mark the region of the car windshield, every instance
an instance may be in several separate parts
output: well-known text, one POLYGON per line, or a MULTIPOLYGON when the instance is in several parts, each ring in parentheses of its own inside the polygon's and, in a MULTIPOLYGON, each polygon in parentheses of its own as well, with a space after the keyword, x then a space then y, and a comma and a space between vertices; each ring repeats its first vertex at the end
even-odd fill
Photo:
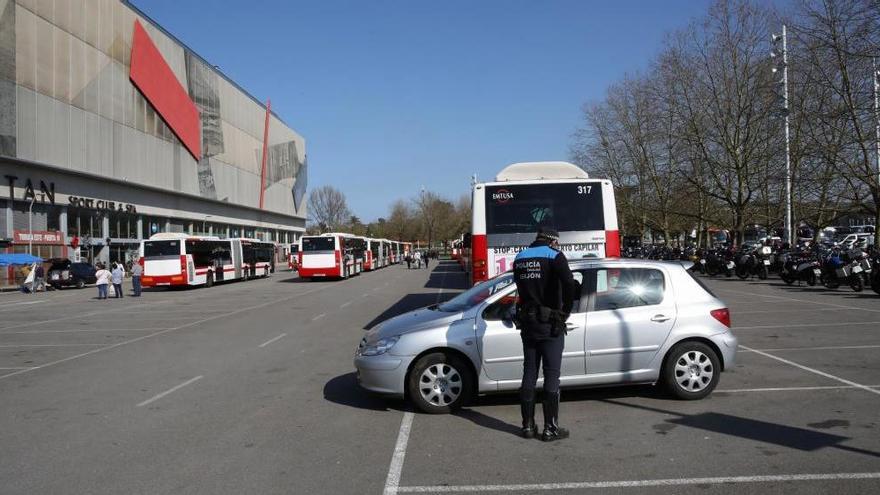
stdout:
POLYGON ((479 284, 450 300, 437 306, 437 310, 445 312, 460 312, 465 311, 475 306, 505 288, 513 284, 513 278, 511 274, 504 274, 479 284))

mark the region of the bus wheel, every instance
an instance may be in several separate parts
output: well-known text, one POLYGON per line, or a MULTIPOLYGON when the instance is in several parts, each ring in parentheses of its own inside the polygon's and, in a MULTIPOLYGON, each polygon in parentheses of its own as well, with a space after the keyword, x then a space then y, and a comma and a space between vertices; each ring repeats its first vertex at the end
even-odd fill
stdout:
POLYGON ((206 287, 210 288, 211 287, 213 286, 214 280, 213 273, 209 271, 206 277, 206 287))

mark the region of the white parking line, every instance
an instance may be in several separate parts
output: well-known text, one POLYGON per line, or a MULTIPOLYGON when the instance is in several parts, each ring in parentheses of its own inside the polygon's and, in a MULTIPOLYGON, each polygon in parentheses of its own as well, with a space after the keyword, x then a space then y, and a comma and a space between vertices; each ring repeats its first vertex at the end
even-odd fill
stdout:
MULTIPOLYGON (((830 390, 857 389, 861 387, 843 385, 845 386, 820 386, 798 387, 773 387, 763 388, 741 389, 719 389, 715 390, 715 393, 739 393, 762 392, 802 391, 830 390)), ((880 385, 870 385, 869 388, 880 388, 880 385)))
POLYGON ((22 370, 31 369, 31 367, 0 367, 0 370, 22 370))
POLYGON ((322 318, 326 316, 325 312, 320 314, 312 318, 312 321, 315 321, 322 318))
POLYGON ((804 303, 822 305, 840 308, 847 309, 880 313, 880 309, 867 308, 830 303, 826 302, 805 300, 781 296, 778 296, 766 294, 759 294, 733 290, 720 288, 713 288, 713 290, 732 293, 764 298, 772 298, 785 300, 804 303))
POLYGON ((18 308, 5 309, 14 306, 29 305, 40 304, 46 302, 45 300, 36 300, 34 301, 27 301, 8 304, 0 305, 0 312, 11 311, 19 309, 18 308))
POLYGON ((394 451, 387 476, 383 495, 396 495, 399 491, 400 480, 408 442, 414 417, 414 413, 406 411, 402 419, 394 451))
POLYGON ((828 378, 862 389, 875 394, 880 395, 880 390, 873 389, 868 386, 860 384, 823 372, 780 357, 758 350, 750 348, 746 346, 740 345, 741 348, 757 353, 764 356, 816 374, 828 378))
MULTIPOLYGON (((826 350, 835 350, 858 349, 867 349, 880 348, 880 345, 855 345, 853 346, 833 346, 811 347, 780 348, 761 349, 761 351, 768 352, 793 351, 803 351, 826 350)), ((742 350, 739 352, 755 352, 748 350, 742 350)))
POLYGON ((417 486, 399 487, 396 493, 445 493, 478 492, 542 491, 557 490, 592 489, 625 488, 667 486, 705 485, 714 485, 738 483, 761 483, 807 481, 854 480, 867 479, 880 479, 880 472, 863 472, 861 473, 835 473, 746 476, 666 479, 619 481, 581 482, 532 484, 490 485, 461 485, 417 486))
POLYGON ((88 343, 81 343, 59 344, 26 344, 22 343, 8 344, 0 344, 0 348, 9 348, 32 347, 67 347, 90 346, 94 347, 106 345, 106 341, 105 343, 96 343, 92 344, 88 343))
POLYGON ((130 339, 110 345, 54 361, 34 367, 20 370, 5 374, 0 376, 0 380, 32 371, 41 369, 73 360, 90 355, 109 350, 122 346, 168 333, 187 328, 203 323, 227 317, 279 303, 284 302, 327 289, 332 286, 325 286, 270 301, 256 305, 242 308, 225 313, 218 314, 202 319, 130 339))
POLYGON ((818 327, 833 326, 847 326, 851 325, 855 326, 862 325, 880 325, 880 321, 870 321, 866 322, 837 322, 821 323, 799 324, 769 325, 747 326, 732 327, 733 330, 771 329, 788 328, 818 327))
POLYGON ((180 384, 156 395, 136 405, 136 407, 141 407, 147 405, 172 393, 178 390, 203 378, 203 376, 199 375, 180 384))
POLYGON ((145 328, 123 329, 87 329, 65 330, 36 330, 24 331, 0 332, 0 335, 32 334, 40 334, 49 333, 53 334, 70 333, 86 333, 90 332, 94 333, 107 332, 147 331, 166 330, 170 327, 149 327, 145 328))
POLYGON ((259 345, 258 347, 262 348, 286 336, 288 334, 284 333, 283 333, 259 345))
MULTIPOLYGON (((414 417, 412 412, 406 411, 402 419, 397 440, 383 491, 384 495, 395 495, 400 492, 400 480, 410 434, 414 417)), ((440 287, 435 300, 435 304, 439 302, 444 290, 444 285, 447 272, 443 272, 441 279, 440 287)))
POLYGON ((344 308, 350 305, 351 305, 351 300, 340 305, 340 309, 344 308))

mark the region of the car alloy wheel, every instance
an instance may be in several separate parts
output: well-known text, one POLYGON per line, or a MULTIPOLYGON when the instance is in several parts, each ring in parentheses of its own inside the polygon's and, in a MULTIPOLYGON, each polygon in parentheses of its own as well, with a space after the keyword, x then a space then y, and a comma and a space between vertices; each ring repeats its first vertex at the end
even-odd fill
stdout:
POLYGON ((690 392, 697 392, 701 391, 707 387, 711 381, 714 375, 714 367, 710 359, 704 354, 696 350, 690 350, 679 357, 675 365, 675 373, 676 381, 681 388, 690 392))
POLYGON ((438 363, 430 366, 423 371, 419 380, 419 391, 424 401, 435 406, 446 407, 455 402, 461 394, 463 387, 461 374, 453 367, 445 363, 438 363))
POLYGON ((717 384, 720 376, 721 366, 716 352, 707 344, 695 341, 685 341, 674 346, 666 356, 661 374, 661 380, 667 390, 677 398, 687 400, 694 400, 703 398, 710 394, 717 384))
POLYGON ((475 384, 472 370, 464 360, 454 354, 441 352, 435 352, 421 357, 413 365, 409 371, 406 381, 408 398, 420 411, 430 414, 439 414, 448 413, 463 406, 472 397, 475 384))

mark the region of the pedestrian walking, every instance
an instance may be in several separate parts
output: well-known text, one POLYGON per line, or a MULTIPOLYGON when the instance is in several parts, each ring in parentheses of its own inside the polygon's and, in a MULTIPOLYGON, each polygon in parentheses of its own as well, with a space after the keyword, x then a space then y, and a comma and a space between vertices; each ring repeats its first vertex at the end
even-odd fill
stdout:
POLYGON ((405 259, 407 266, 408 269, 411 269, 412 261, 412 257, 408 252, 405 257, 405 259))
POLYGON ((143 267, 137 262, 132 265, 131 271, 133 291, 133 296, 138 298, 141 294, 141 279, 143 272, 143 267))
POLYGON ((97 266, 98 269, 95 274, 96 280, 96 284, 98 291, 98 299, 107 299, 108 285, 110 282, 111 275, 110 271, 106 270, 103 264, 99 263, 97 266))
POLYGON ((33 291, 36 292, 41 290, 44 292, 46 291, 45 276, 44 268, 42 263, 37 263, 34 270, 34 274, 33 291))
POLYGON ((430 252, 426 251, 425 252, 422 258, 423 258, 426 270, 428 267, 428 263, 430 258, 429 253, 430 252))
POLYGON ((125 272, 122 263, 113 263, 113 269, 111 273, 111 280, 114 288, 115 294, 115 298, 121 298, 124 296, 122 286, 125 272))
POLYGON ((523 438, 533 438, 536 434, 534 415, 535 407, 535 391, 539 368, 543 368, 544 384, 543 408, 544 426, 541 441, 552 441, 569 437, 569 431, 559 427, 558 420, 560 398, 559 379, 566 329, 566 322, 573 306, 575 282, 564 254, 558 250, 558 232, 550 229, 540 229, 534 243, 517 255, 513 263, 514 276, 519 298, 516 308, 516 325, 520 330, 524 354, 524 368, 520 392, 523 438))
POLYGON ((416 269, 421 268, 421 252, 417 250, 414 254, 414 262, 416 265, 416 269))

